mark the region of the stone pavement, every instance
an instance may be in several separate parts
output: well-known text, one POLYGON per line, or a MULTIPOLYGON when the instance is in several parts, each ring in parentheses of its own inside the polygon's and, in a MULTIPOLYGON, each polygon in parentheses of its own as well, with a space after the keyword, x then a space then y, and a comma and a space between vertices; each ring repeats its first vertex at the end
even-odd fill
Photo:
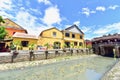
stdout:
POLYGON ((105 75, 101 80, 120 80, 120 59, 118 63, 116 63, 116 65, 106 74, 105 75))
POLYGON ((13 55, 9 52, 0 52, 0 56, 8 56, 13 55))

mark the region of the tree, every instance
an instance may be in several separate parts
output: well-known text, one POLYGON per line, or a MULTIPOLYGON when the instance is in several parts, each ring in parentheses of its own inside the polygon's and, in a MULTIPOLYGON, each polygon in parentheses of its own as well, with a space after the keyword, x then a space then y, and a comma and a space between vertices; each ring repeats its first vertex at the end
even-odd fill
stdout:
POLYGON ((6 29, 5 31, 5 27, 1 26, 0 27, 0 39, 4 39, 7 34, 6 29))
POLYGON ((1 27, 1 23, 5 23, 4 18, 3 20, 2 16, 0 16, 0 25, 1 27))
POLYGON ((1 15, 0 18, 0 39, 4 39, 7 34, 7 31, 6 33, 5 27, 1 26, 1 23, 5 23, 5 22, 2 17, 1 15))

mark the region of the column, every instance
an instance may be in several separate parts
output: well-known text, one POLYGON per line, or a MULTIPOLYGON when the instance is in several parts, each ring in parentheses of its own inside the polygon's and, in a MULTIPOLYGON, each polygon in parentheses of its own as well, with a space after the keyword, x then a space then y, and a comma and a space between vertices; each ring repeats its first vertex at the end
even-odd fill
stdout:
POLYGON ((115 46, 115 51, 116 57, 120 57, 119 52, 119 46, 115 46))

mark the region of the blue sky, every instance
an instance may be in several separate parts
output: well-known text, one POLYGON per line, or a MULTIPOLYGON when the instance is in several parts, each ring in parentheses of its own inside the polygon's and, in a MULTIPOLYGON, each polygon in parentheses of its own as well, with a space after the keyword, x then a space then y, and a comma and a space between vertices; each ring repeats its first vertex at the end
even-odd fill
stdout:
POLYGON ((53 27, 55 27, 61 30, 74 24, 78 25, 81 30, 85 33, 85 39, 91 39, 95 37, 102 36, 102 35, 111 33, 112 34, 116 33, 120 33, 120 1, 118 0, 63 0, 65 1, 61 0, 0 0, 0 15, 4 17, 4 18, 8 18, 14 21, 20 25, 24 28, 28 30, 29 34, 32 34, 39 35, 42 30, 47 29, 53 27))

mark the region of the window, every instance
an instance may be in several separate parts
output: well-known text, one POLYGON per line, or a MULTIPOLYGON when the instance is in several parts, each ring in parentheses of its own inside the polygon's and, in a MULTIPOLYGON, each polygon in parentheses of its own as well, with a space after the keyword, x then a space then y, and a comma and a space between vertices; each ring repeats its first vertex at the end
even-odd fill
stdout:
POLYGON ((72 34, 72 38, 75 38, 75 34, 72 34))
POLYGON ((13 36, 15 33, 17 32, 13 32, 13 36))
POLYGON ((82 35, 80 35, 80 39, 83 39, 82 35))
POLYGON ((74 42, 74 46, 77 46, 77 42, 74 42))
POLYGON ((79 46, 83 46, 83 43, 81 42, 80 41, 79 46))
POLYGON ((24 47, 27 47, 29 42, 27 41, 21 41, 21 45, 24 47))
POLYGON ((53 32, 53 36, 56 37, 56 32, 53 32))
POLYGON ((67 37, 70 37, 70 34, 69 33, 65 33, 66 38, 67 37))

